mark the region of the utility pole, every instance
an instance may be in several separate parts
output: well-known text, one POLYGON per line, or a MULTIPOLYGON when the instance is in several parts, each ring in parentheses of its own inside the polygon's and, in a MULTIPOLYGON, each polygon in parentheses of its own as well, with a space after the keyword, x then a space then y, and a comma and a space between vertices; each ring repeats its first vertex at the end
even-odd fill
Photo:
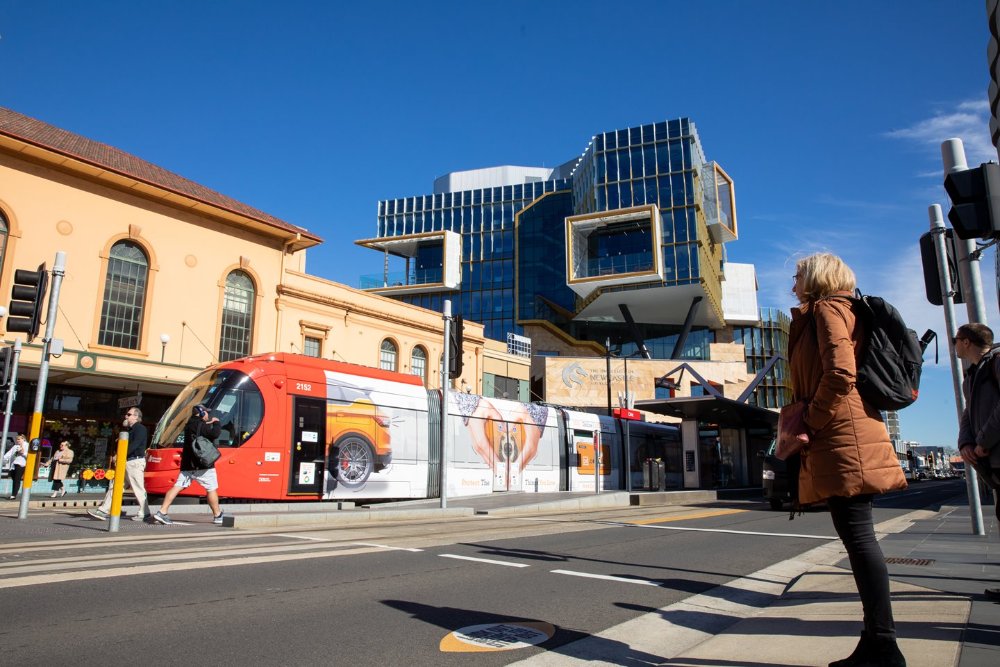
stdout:
POLYGON ((0 459, 6 454, 6 444, 9 432, 10 418, 11 413, 15 396, 17 381, 17 375, 22 345, 21 339, 17 338, 14 343, 9 374, 9 381, 4 408, 4 414, 2 436, 0 436, 0 459))
MULTIPOLYGON (((957 332, 954 310, 954 300, 945 246, 945 229, 940 206, 936 204, 929 207, 930 227, 936 249, 938 269, 946 328, 946 336, 951 364, 953 388, 958 420, 960 424, 966 406, 962 386, 962 364, 955 352, 954 336, 957 332)), ((978 535, 985 535, 978 485, 977 473, 973 467, 966 465, 966 483, 973 534, 978 535)))
POLYGON ((29 451, 26 464, 18 514, 18 519, 23 520, 27 518, 28 507, 35 469, 38 457, 38 439, 40 434, 49 367, 49 358, 57 316, 59 294, 62 280, 65 273, 66 253, 60 250, 56 255, 52 273, 52 282, 49 297, 46 324, 34 408, 31 420, 29 442, 29 451))
POLYGON ((443 311, 442 318, 444 322, 444 350, 441 375, 442 381, 442 410, 440 469, 440 505, 442 509, 447 508, 447 472, 449 452, 450 418, 449 412, 450 388, 450 370, 451 327, 452 315, 451 300, 445 299, 443 305, 443 311))

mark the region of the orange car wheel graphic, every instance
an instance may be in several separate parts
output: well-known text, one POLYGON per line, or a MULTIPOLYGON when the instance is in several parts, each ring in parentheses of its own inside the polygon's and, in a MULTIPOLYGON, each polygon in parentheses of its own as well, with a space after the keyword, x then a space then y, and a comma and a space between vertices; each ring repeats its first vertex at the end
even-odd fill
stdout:
POLYGON ((374 448, 365 437, 355 434, 350 434, 338 441, 337 445, 339 453, 336 465, 338 481, 346 487, 359 487, 365 483, 374 469, 374 448))

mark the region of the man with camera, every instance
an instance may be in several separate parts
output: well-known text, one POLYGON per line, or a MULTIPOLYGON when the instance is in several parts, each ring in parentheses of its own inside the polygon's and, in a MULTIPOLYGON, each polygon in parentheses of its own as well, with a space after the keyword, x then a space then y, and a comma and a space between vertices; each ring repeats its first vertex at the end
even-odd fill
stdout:
MULTIPOLYGON (((125 488, 131 488, 139 505, 139 511, 130 518, 135 521, 149 520, 150 515, 148 501, 144 485, 145 457, 148 441, 148 432, 145 426, 141 423, 142 413, 138 406, 127 409, 122 425, 128 431, 128 445, 126 457, 125 478, 125 488)), ((113 484, 109 483, 104 499, 97 509, 88 510, 88 514, 96 519, 107 520, 111 509, 113 496, 113 484)), ((116 455, 111 457, 111 465, 115 464, 116 455)))
POLYGON ((196 481, 206 490, 208 502, 213 514, 213 524, 223 525, 223 513, 219 507, 218 492, 218 480, 214 465, 206 468, 199 460, 194 451, 195 441, 200 437, 207 438, 214 443, 221 433, 221 426, 218 418, 213 416, 205 406, 198 404, 192 410, 192 415, 185 424, 180 469, 176 483, 167 491, 160 509, 152 517, 157 523, 169 525, 173 523, 168 514, 169 507, 179 493, 196 481))

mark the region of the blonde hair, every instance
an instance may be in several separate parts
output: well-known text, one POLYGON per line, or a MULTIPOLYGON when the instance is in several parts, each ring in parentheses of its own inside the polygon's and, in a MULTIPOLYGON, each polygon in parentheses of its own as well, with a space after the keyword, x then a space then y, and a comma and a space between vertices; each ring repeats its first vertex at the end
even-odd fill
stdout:
POLYGON ((837 256, 830 253, 817 253, 798 260, 796 267, 796 273, 799 289, 807 302, 830 295, 836 292, 843 291, 853 292, 856 288, 856 278, 854 272, 837 256))

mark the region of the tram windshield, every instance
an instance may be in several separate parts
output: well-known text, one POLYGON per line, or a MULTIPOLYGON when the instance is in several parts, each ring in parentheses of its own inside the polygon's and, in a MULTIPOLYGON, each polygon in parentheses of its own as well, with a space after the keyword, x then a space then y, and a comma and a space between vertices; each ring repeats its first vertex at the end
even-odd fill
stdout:
POLYGON ((184 426, 192 414, 193 407, 200 404, 208 408, 213 416, 218 418, 222 430, 216 445, 223 447, 238 447, 249 439, 262 423, 264 410, 262 393, 247 374, 235 370, 224 369, 207 371, 197 376, 181 391, 165 414, 160 419, 153 435, 152 447, 178 447, 184 442, 184 426))

